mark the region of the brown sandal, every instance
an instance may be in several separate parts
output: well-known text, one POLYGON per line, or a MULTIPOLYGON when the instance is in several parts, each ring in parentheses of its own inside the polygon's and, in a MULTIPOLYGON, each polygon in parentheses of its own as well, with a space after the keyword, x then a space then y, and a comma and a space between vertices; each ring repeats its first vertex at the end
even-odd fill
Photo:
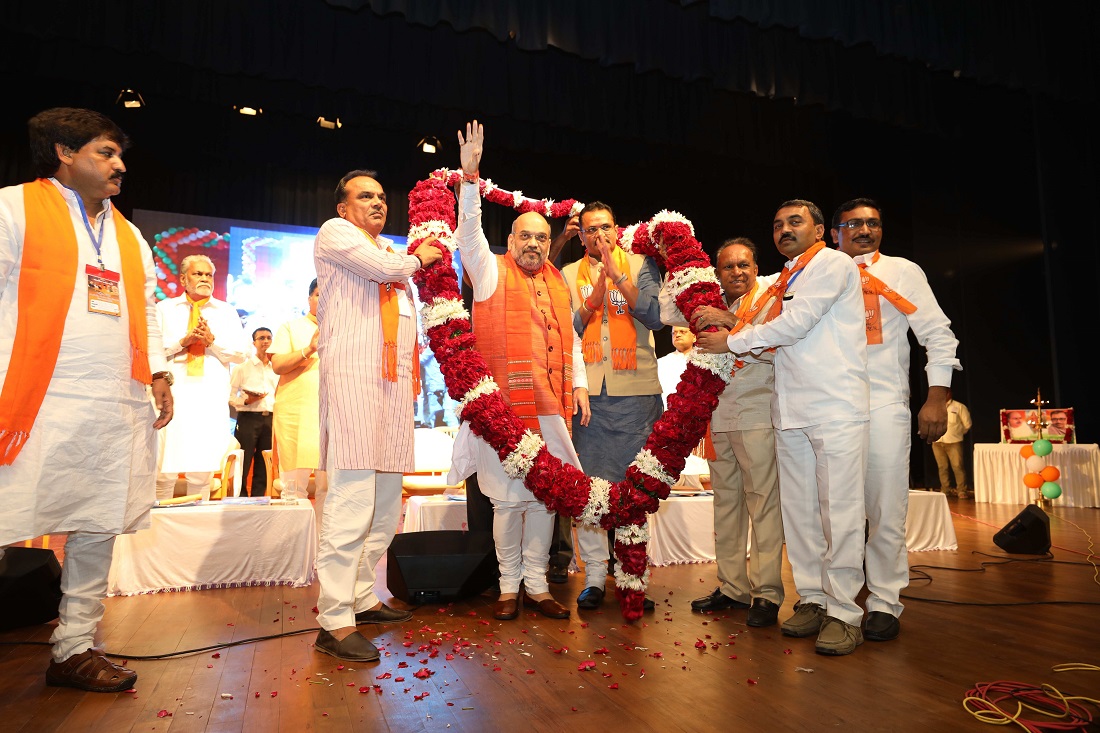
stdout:
POLYGON ((113 663, 100 651, 90 648, 84 652, 75 655, 60 663, 51 660, 46 676, 46 683, 51 686, 71 687, 93 692, 118 692, 133 688, 138 675, 133 671, 113 663))

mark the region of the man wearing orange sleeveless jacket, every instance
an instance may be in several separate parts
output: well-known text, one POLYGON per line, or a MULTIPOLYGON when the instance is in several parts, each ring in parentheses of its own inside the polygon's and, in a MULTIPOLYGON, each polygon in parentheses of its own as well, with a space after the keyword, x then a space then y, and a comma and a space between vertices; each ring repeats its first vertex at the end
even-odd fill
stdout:
MULTIPOLYGON (((587 385, 579 336, 574 335, 568 288, 559 271, 547 261, 550 242, 550 226, 539 213, 524 213, 514 221, 506 255, 493 255, 482 228, 478 170, 483 148, 483 128, 475 121, 458 134, 463 172, 456 240, 474 291, 473 321, 478 350, 483 354, 506 401, 530 430, 541 435, 552 455, 580 467, 568 430, 569 422, 578 411, 584 425, 589 419, 587 385)), ((504 621, 518 616, 520 583, 524 585, 524 601, 536 607, 545 617, 566 618, 570 612, 551 597, 546 577, 548 554, 555 516, 520 480, 508 477, 495 450, 463 423, 456 440, 449 482, 456 482, 476 471, 481 491, 492 500, 494 511, 494 539, 500 572, 500 594, 493 616, 504 621)))
POLYGON ((29 123, 35 182, 0 189, 0 493, 4 503, 0 518, 0 547, 49 533, 67 533, 58 624, 52 636, 52 660, 46 674, 47 684, 100 692, 116 692, 132 688, 137 673, 112 663, 94 646, 96 629, 103 613, 115 535, 149 527, 155 492, 156 434, 172 417, 172 394, 154 308, 155 275, 151 251, 136 228, 119 213, 109 198, 119 193, 125 169, 121 157, 129 140, 110 119, 87 109, 55 108, 37 114, 29 123), (156 417, 146 389, 150 385, 160 417, 156 417))

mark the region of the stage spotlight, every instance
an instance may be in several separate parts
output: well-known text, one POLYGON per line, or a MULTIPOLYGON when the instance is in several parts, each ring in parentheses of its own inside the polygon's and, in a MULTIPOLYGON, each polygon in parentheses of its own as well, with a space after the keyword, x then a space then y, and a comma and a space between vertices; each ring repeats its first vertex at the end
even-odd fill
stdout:
POLYGON ((233 109, 242 115, 251 116, 258 116, 263 114, 262 108, 255 107, 234 105, 233 109))
POLYGON ((317 118, 316 122, 321 128, 328 129, 339 129, 342 127, 342 123, 338 117, 333 120, 330 120, 322 116, 317 118))
POLYGON ((127 88, 121 90, 116 100, 115 104, 127 109, 136 109, 144 107, 145 103, 140 93, 132 89, 127 88))
POLYGON ((427 154, 433 154, 442 148, 442 143, 436 136, 426 136, 417 143, 417 148, 427 154))

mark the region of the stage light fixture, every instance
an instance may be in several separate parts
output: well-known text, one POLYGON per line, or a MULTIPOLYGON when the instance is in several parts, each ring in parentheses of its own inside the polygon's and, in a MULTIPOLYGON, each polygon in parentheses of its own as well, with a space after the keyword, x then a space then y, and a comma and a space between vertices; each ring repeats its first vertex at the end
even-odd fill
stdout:
POLYGON ((233 109, 242 115, 251 116, 258 116, 263 114, 262 108, 256 107, 234 105, 233 109))
POLYGON ((442 148, 442 143, 436 136, 426 136, 417 143, 417 148, 427 154, 433 154, 442 148))
POLYGON ((322 128, 327 129, 340 129, 342 125, 341 121, 338 117, 333 120, 330 120, 322 116, 321 116, 316 119, 318 125, 322 128))
POLYGON ((127 109, 136 109, 144 107, 145 103, 140 93, 130 88, 126 88, 119 91, 115 104, 127 109))

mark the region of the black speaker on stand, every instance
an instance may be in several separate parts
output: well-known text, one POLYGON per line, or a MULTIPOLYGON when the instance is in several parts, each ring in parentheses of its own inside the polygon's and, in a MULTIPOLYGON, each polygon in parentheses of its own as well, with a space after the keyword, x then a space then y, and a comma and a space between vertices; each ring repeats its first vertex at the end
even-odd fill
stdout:
POLYGON ((1048 553, 1051 546, 1049 526, 1050 520, 1048 515, 1036 505, 1029 504, 1012 520, 994 535, 994 543, 1007 553, 1043 555, 1048 553))
POLYGON ((492 534, 488 532, 469 532, 457 530, 441 530, 395 534, 387 553, 387 587, 394 596, 408 603, 417 604, 433 603, 478 595, 492 585, 498 579, 498 570, 492 534))
POLYGON ((60 587, 61 568, 53 551, 48 549, 20 547, 8 547, 0 560, 0 632, 22 627, 47 623, 58 617, 62 595, 60 587))

